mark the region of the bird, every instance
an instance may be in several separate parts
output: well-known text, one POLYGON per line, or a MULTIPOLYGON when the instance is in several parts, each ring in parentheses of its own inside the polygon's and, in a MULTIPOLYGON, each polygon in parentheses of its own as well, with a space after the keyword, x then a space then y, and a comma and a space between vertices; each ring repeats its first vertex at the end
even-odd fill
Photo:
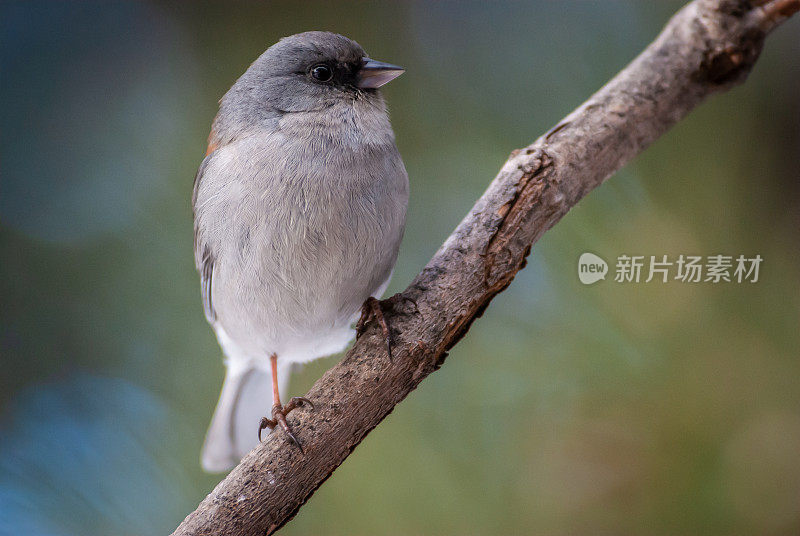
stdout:
POLYGON ((282 38, 258 57, 219 101, 219 109, 211 127, 206 154, 196 173, 192 195, 195 264, 200 276, 203 309, 223 351, 226 370, 222 390, 202 447, 201 465, 208 473, 228 470, 261 441, 262 430, 281 428, 296 447, 302 448, 285 417, 298 407, 313 411, 313 401, 295 396, 286 404, 281 403, 292 370, 312 360, 342 351, 360 328, 373 319, 378 322, 391 352, 390 333, 379 301, 391 279, 405 227, 409 193, 409 178, 397 147, 386 105, 379 88, 404 73, 404 68, 372 59, 356 41, 332 32, 310 31, 282 38), (263 416, 271 404, 271 416, 263 416))

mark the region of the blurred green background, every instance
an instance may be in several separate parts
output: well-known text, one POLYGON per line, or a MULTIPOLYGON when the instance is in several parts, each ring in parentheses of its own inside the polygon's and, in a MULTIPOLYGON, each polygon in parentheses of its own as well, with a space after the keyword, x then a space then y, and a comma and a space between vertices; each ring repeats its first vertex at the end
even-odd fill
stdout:
MULTIPOLYGON (((243 3, 3 2, 0 23, 0 522, 0 535, 149 535, 170 533, 220 479, 201 472, 197 456, 224 376, 219 348, 203 316, 192 254, 191 187, 218 99, 257 55, 282 36, 310 29, 329 29, 355 38, 377 59, 404 65, 408 72, 384 90, 412 185, 407 231, 390 293, 405 287, 465 214, 513 149, 529 143, 584 100, 647 45, 682 2, 627 1, 374 3, 284 2, 243 3)), ((452 352, 442 370, 430 377, 375 430, 281 533, 286 535, 527 534, 746 534, 800 534, 800 242, 800 20, 793 20, 770 37, 748 83, 705 104, 578 206, 536 245, 529 265, 452 352), (761 255, 764 259, 757 284, 615 283, 613 278, 585 287, 577 279, 577 257, 588 250, 612 262, 619 255, 761 255)), ((316 361, 292 380, 291 395, 304 393, 335 358, 316 361)))

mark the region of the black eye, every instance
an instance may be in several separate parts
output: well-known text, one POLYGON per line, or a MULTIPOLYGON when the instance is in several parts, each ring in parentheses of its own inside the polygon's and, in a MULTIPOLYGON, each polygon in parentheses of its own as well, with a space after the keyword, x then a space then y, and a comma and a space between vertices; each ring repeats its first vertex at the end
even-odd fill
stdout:
POLYGON ((332 69, 327 65, 323 64, 319 64, 312 67, 310 71, 313 78, 321 82, 326 82, 332 79, 333 73, 332 69))

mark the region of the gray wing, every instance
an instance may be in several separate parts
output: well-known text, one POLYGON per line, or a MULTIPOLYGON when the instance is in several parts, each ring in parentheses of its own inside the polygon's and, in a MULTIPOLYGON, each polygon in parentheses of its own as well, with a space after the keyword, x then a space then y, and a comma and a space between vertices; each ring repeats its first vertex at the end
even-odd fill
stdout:
POLYGON ((214 155, 213 151, 202 162, 195 176, 194 181, 192 199, 192 204, 194 216, 194 245, 196 266, 201 278, 201 294, 205 315, 208 321, 212 324, 216 319, 216 314, 213 307, 212 292, 212 285, 215 256, 209 244, 205 243, 199 236, 197 223, 196 204, 198 188, 204 172, 214 155))

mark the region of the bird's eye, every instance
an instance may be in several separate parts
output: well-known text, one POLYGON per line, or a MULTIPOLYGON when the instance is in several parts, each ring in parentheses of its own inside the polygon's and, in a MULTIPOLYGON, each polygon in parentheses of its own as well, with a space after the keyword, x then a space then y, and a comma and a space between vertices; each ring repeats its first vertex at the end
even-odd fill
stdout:
POLYGON ((312 67, 310 71, 311 74, 314 79, 321 82, 326 82, 332 79, 333 73, 332 69, 327 65, 323 64, 319 64, 312 67))

